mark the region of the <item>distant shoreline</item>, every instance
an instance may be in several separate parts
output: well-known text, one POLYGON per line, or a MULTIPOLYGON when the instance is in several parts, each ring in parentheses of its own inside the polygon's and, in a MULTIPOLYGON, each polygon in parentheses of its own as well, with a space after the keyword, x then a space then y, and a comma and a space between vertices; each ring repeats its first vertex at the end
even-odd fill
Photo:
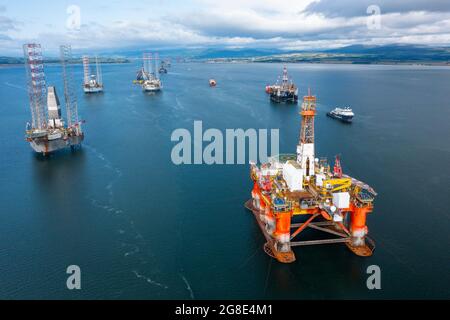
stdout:
MULTIPOLYGON (((252 61, 248 59, 235 59, 229 60, 225 59, 205 60, 199 60, 193 59, 188 61, 180 63, 188 63, 192 62, 196 63, 217 64, 255 63, 270 64, 280 63, 295 64, 313 64, 336 65, 382 65, 391 66, 395 65, 412 66, 433 66, 450 67, 450 62, 435 62, 431 61, 415 62, 408 61, 402 62, 392 62, 388 61, 368 62, 344 61, 252 61)), ((0 63, 0 68, 10 67, 14 67, 23 66, 23 63, 0 63)), ((133 62, 127 61, 125 62, 102 62, 103 65, 114 65, 129 64, 133 62)), ((44 62, 45 65, 51 65, 53 66, 60 65, 60 63, 56 62, 44 62)), ((80 62, 72 63, 72 65, 82 65, 81 61, 80 62)))
POLYGON ((229 58, 223 59, 220 58, 216 59, 210 59, 201 61, 210 64, 221 63, 268 63, 266 64, 274 63, 297 64, 331 64, 354 65, 391 65, 432 66, 446 66, 450 67, 450 61, 429 61, 425 60, 421 61, 388 61, 390 60, 382 61, 366 61, 344 60, 306 60, 302 61, 300 60, 278 59, 267 59, 239 58, 233 59, 229 58))
MULTIPOLYGON (((3 67, 15 67, 22 66, 25 64, 23 63, 0 63, 0 68, 3 67)), ((129 61, 126 61, 128 62, 101 62, 102 65, 113 65, 118 64, 116 65, 129 64, 133 62, 129 61)), ((54 66, 61 65, 61 63, 57 62, 45 62, 44 60, 44 65, 49 66, 54 66)), ((77 62, 75 63, 71 63, 71 65, 82 65, 82 62, 77 62)))

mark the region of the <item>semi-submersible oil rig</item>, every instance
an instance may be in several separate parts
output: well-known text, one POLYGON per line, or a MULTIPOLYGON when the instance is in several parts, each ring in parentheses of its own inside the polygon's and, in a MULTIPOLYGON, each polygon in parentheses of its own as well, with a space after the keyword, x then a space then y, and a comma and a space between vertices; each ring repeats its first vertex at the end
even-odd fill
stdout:
POLYGON ((258 167, 255 163, 251 163, 251 177, 254 182, 252 193, 252 199, 246 203, 246 208, 252 211, 267 241, 264 247, 265 252, 279 261, 285 263, 295 262, 295 256, 291 247, 311 245, 343 243, 358 256, 371 256, 375 247, 373 241, 367 236, 368 232, 366 221, 368 213, 372 212, 374 199, 377 194, 370 186, 349 176, 343 174, 338 156, 332 172, 326 159, 318 160, 315 156, 314 133, 314 120, 316 113, 316 97, 309 92, 304 98, 300 114, 302 119, 300 139, 296 155, 281 155, 270 158, 269 162, 258 167), (328 234, 326 238, 318 240, 299 240, 298 238, 306 228, 328 234), (294 218, 303 221, 299 223, 294 223, 294 218))

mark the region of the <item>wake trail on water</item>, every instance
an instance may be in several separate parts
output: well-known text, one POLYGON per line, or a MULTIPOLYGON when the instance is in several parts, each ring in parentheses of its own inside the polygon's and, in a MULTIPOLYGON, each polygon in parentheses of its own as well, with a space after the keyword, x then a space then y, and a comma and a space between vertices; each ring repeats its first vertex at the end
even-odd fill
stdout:
POLYGON ((12 84, 8 82, 4 82, 4 85, 9 87, 25 91, 26 91, 28 90, 24 87, 17 85, 12 84))
POLYGON ((133 270, 133 272, 137 278, 142 279, 143 279, 147 282, 153 285, 160 287, 164 289, 168 289, 169 288, 165 285, 153 280, 150 278, 140 274, 137 271, 133 270))
POLYGON ((183 110, 186 108, 181 103, 178 98, 178 96, 175 96, 176 105, 175 109, 178 110, 183 110))
MULTIPOLYGON (((135 257, 138 261, 140 266, 148 264, 149 262, 144 256, 145 252, 151 257, 152 255, 143 236, 137 229, 133 220, 121 209, 114 206, 114 185, 123 175, 121 170, 113 165, 105 156, 95 148, 86 144, 85 148, 89 150, 94 156, 104 164, 103 167, 108 170, 114 173, 113 178, 104 186, 108 196, 107 204, 93 198, 89 198, 93 206, 114 215, 123 220, 127 228, 121 228, 117 231, 119 235, 124 236, 128 233, 124 230, 129 229, 128 234, 131 234, 132 238, 141 243, 129 243, 124 240, 120 240, 120 243, 123 248, 131 248, 131 250, 126 250, 122 257, 126 258, 135 257), (147 250, 142 250, 144 248, 147 250)), ((138 279, 143 279, 150 284, 164 289, 168 289, 168 286, 162 283, 156 281, 149 277, 142 274, 136 268, 131 271, 138 279)), ((160 273, 158 268, 156 273, 160 273)))
POLYGON ((186 288, 189 292, 190 294, 190 298, 194 300, 195 299, 193 291, 188 281, 185 277, 184 275, 180 274, 181 279, 183 280, 186 286, 186 288))

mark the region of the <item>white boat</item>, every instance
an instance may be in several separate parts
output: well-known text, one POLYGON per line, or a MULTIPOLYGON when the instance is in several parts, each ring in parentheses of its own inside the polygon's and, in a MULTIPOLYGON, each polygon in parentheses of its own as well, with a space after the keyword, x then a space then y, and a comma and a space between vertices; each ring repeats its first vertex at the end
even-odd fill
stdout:
POLYGON ((347 107, 343 108, 336 108, 333 110, 327 113, 327 115, 333 118, 338 119, 345 122, 352 122, 354 115, 354 114, 351 108, 347 107))

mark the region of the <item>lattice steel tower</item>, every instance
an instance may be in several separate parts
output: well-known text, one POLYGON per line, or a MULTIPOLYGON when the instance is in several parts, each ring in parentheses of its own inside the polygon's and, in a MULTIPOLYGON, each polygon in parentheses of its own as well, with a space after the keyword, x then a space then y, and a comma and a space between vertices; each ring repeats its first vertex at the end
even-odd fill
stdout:
POLYGON ((84 78, 84 83, 85 85, 89 84, 90 78, 90 61, 88 56, 83 56, 82 58, 83 62, 84 78))
POLYGON ((65 100, 67 119, 67 126, 70 127, 77 125, 79 123, 77 105, 77 101, 75 91, 73 85, 74 82, 72 66, 70 65, 72 58, 72 51, 70 45, 61 45, 60 48, 60 57, 62 66, 63 76, 64 90, 65 100))
POLYGON ((30 103, 30 107, 32 118, 32 129, 38 129, 43 130, 47 128, 48 119, 47 108, 47 89, 45 77, 42 53, 42 49, 40 44, 25 44, 23 47, 27 78, 27 84, 30 103))

